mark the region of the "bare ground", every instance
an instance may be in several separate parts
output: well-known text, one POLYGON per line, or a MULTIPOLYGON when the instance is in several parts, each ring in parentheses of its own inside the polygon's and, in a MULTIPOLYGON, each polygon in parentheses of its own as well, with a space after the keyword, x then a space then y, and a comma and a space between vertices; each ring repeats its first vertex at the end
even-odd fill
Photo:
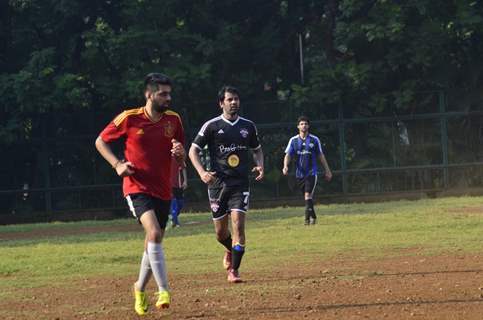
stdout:
MULTIPOLYGON (((483 269, 482 256, 455 253, 432 256, 421 255, 416 249, 405 252, 392 253, 393 257, 361 260, 343 256, 299 266, 295 260, 268 272, 242 272, 245 282, 237 285, 228 284, 220 262, 220 273, 187 276, 179 273, 170 273, 173 299, 171 309, 160 311, 151 308, 145 319, 345 319, 483 319, 483 269)), ((0 318, 5 319, 138 319, 132 308, 133 302, 131 288, 135 277, 118 277, 114 275, 108 278, 89 278, 69 283, 59 288, 38 288, 16 291, 21 299, 9 300, 7 296, 0 300, 0 318)), ((106 230, 88 228, 83 232, 115 231, 110 228, 106 230)), ((35 235, 16 233, 18 237, 27 238, 35 235)), ((151 293, 155 290, 152 284, 147 290, 151 293)), ((151 306, 155 302, 152 295, 151 306)))

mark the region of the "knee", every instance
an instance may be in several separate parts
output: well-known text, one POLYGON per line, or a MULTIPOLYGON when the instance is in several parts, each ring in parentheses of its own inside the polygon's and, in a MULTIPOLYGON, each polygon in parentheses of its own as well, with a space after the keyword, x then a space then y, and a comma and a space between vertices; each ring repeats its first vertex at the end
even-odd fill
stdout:
POLYGON ((216 237, 217 241, 222 241, 226 240, 226 239, 228 236, 227 232, 223 230, 216 230, 216 237))
POLYGON ((147 233, 148 241, 153 242, 157 242, 157 243, 161 242, 161 234, 160 230, 158 230, 154 229, 156 230, 151 230, 147 233))
POLYGON ((223 241, 230 237, 230 233, 229 229, 221 228, 215 230, 216 238, 219 241, 223 241))

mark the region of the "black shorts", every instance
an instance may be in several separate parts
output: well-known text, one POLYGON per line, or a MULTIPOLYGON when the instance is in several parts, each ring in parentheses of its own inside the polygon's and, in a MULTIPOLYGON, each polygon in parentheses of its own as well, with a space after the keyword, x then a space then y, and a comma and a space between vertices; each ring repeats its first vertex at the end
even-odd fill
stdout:
POLYGON ((248 211, 249 203, 249 190, 248 186, 230 186, 222 185, 208 188, 208 193, 213 220, 219 220, 232 211, 236 211, 244 213, 248 211))
POLYGON ((183 188, 172 188, 172 190, 173 198, 178 199, 183 199, 184 197, 184 192, 183 188))
POLYGON ((150 210, 154 210, 156 216, 161 229, 165 229, 168 221, 170 210, 170 200, 163 200, 143 193, 127 194, 126 198, 129 208, 134 217, 140 222, 141 215, 150 210))
POLYGON ((315 175, 312 175, 301 178, 297 178, 297 184, 299 187, 302 193, 309 193, 313 195, 317 182, 317 176, 315 175))

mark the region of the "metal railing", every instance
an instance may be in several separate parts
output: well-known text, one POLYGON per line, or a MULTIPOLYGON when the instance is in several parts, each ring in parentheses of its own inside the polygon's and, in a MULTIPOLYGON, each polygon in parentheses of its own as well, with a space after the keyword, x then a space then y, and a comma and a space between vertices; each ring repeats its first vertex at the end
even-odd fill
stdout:
MULTIPOLYGON (((483 187, 483 147, 480 143, 476 151, 465 146, 463 153, 477 152, 466 160, 462 161, 453 159, 458 152, 453 151, 456 140, 466 139, 458 130, 448 128, 460 119, 481 123, 481 128, 470 128, 483 139, 483 111, 462 112, 446 111, 446 100, 443 94, 438 93, 438 112, 374 117, 345 117, 343 107, 339 108, 337 118, 311 120, 311 128, 326 145, 326 155, 335 175, 332 183, 318 186, 317 193, 329 196, 343 196, 380 193, 442 190, 459 187, 462 173, 466 175, 464 183, 467 187, 483 187), (428 136, 429 141, 404 146, 399 141, 397 123, 417 123, 412 130, 412 137, 428 136), (354 145, 363 142, 358 131, 365 126, 372 126, 373 133, 365 133, 367 139, 381 136, 384 145, 377 147, 377 143, 364 144, 357 149, 354 145), (428 150, 430 145, 434 146, 429 156, 416 158, 412 154, 428 150), (373 154, 365 151, 365 147, 377 149, 373 154), (458 138, 451 137, 456 132, 458 138), (426 129, 430 134, 423 134, 426 129), (351 156, 355 149, 356 155, 351 156), (390 164, 387 159, 393 159, 390 164)), ((94 210, 113 210, 125 207, 119 182, 107 183, 102 181, 118 181, 103 160, 97 155, 93 145, 94 135, 85 134, 77 136, 55 138, 47 135, 31 142, 40 152, 37 158, 37 170, 33 170, 39 182, 27 188, 5 188, 0 191, 0 215, 19 214, 23 211, 41 213, 51 216, 60 212, 94 210), (70 150, 74 147, 78 148, 69 168, 63 164, 56 166, 52 163, 63 162, 55 159, 55 150, 70 150), (58 182, 55 177, 77 176, 79 181, 58 182), (62 168, 66 173, 59 173, 62 168), (85 168, 79 169, 81 163, 85 168)), ((284 178, 280 173, 283 151, 289 137, 296 134, 294 121, 273 123, 257 123, 260 137, 269 141, 263 145, 266 161, 266 182, 252 185, 253 201, 298 198, 298 192, 290 181, 294 177, 284 178)), ((205 187, 191 169, 189 182, 191 186, 186 195, 188 202, 204 202, 206 197, 205 187)), ((14 174, 15 160, 11 169, 4 173, 4 177, 14 174)), ((188 128, 188 141, 198 128, 188 128)), ((22 185, 22 178, 16 178, 16 185, 22 185)))

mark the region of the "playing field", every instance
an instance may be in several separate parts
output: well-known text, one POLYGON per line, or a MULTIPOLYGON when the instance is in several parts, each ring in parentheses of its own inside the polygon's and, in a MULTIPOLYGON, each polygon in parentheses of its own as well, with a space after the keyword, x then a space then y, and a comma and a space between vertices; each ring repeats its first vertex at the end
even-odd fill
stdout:
MULTIPOLYGON (((269 210, 253 210, 249 212, 247 231, 247 252, 240 272, 245 283, 233 285, 226 282, 226 275, 222 267, 223 248, 216 242, 209 214, 185 214, 181 216, 182 227, 168 230, 164 243, 173 298, 172 307, 167 311, 154 310, 144 319, 434 319, 483 319, 483 197, 462 197, 430 200, 320 206, 316 208, 319 217, 317 226, 303 226, 303 208, 277 208, 269 210)), ((137 275, 143 244, 143 232, 133 219, 111 221, 5 226, 0 226, 0 319, 135 319, 131 289, 137 275)), ((153 279, 148 288, 150 294, 154 292, 153 279)))

